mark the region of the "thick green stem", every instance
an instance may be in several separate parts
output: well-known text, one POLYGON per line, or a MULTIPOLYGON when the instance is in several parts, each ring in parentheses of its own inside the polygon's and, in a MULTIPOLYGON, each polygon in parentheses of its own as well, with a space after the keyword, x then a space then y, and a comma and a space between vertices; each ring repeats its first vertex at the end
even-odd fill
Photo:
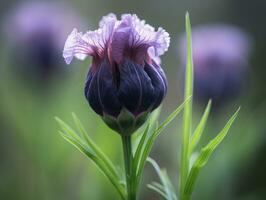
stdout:
POLYGON ((131 140, 131 136, 122 136, 123 150, 124 154, 125 172, 126 177, 127 195, 127 200, 136 200, 136 190, 134 184, 133 159, 132 147, 131 140))

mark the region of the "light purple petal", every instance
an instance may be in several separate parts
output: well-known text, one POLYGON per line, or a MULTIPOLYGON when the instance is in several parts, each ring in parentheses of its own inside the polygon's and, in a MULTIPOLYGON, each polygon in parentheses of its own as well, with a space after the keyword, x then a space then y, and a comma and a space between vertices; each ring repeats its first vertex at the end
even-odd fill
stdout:
POLYGON ((112 23, 117 21, 116 15, 112 13, 110 13, 107 15, 102 17, 102 18, 99 23, 99 27, 102 28, 106 26, 108 26, 108 24, 112 23))
POLYGON ((129 41, 130 33, 130 28, 126 26, 122 28, 123 24, 120 24, 120 27, 114 32, 111 44, 111 48, 110 50, 112 59, 111 57, 111 59, 118 63, 119 63, 122 61, 125 50, 128 45, 127 45, 129 41))
POLYGON ((69 64, 75 56, 77 59, 84 60, 88 55, 93 56, 97 56, 101 57, 106 49, 113 33, 113 31, 117 21, 115 15, 111 14, 109 14, 102 19, 99 24, 100 28, 94 31, 88 31, 83 35, 82 33, 78 33, 77 29, 74 29, 68 37, 66 41, 63 53, 63 57, 64 57, 67 64, 69 64))
POLYGON ((76 59, 84 60, 87 56, 88 55, 92 53, 92 51, 87 44, 87 43, 83 38, 82 33, 78 33, 77 29, 74 29, 68 37, 65 43, 64 49, 63 52, 63 56, 67 64, 70 64, 73 58, 74 57, 78 58, 76 59))
POLYGON ((102 58, 108 54, 109 59, 119 63, 125 54, 133 54, 129 56, 133 57, 138 61, 143 62, 148 54, 152 59, 157 60, 159 56, 163 55, 165 51, 167 51, 169 46, 170 40, 169 34, 164 29, 160 28, 157 31, 143 20, 141 20, 135 15, 126 14, 122 15, 121 20, 117 20, 116 16, 112 13, 103 17, 99 24, 99 29, 93 31, 89 31, 83 35, 75 29, 73 31, 67 39, 63 55, 68 65, 72 61, 73 57, 83 60, 87 55, 96 56, 102 58), (151 55, 148 50, 151 46, 153 49, 151 55))
POLYGON ((162 64, 161 63, 161 60, 159 56, 156 56, 154 47, 149 47, 148 49, 148 53, 151 59, 158 65, 162 64))
POLYGON ((157 31, 151 26, 145 23, 145 21, 138 18, 137 15, 133 15, 125 14, 127 15, 122 15, 122 22, 125 21, 131 26, 132 32, 132 37, 130 41, 134 45, 146 44, 146 45, 154 47, 155 53, 156 56, 160 56, 164 54, 168 49, 170 43, 170 39, 169 35, 165 30, 160 27, 157 31))
POLYGON ((156 41, 154 45, 156 51, 156 55, 159 56, 163 55, 168 49, 170 42, 170 37, 168 33, 162 28, 160 27, 156 33, 155 40, 156 41))
MULTIPOLYGON (((153 47, 154 49, 154 56, 158 57, 164 54, 164 52, 168 50, 170 39, 169 35, 164 29, 160 28, 156 32, 153 27, 145 23, 145 21, 138 18, 137 15, 123 14, 120 22, 117 26, 114 32, 112 40, 112 55, 115 61, 121 61, 124 51, 135 51, 134 54, 137 60, 143 60, 148 52, 148 47, 153 47)), ((152 57, 153 55, 149 55, 152 57)))

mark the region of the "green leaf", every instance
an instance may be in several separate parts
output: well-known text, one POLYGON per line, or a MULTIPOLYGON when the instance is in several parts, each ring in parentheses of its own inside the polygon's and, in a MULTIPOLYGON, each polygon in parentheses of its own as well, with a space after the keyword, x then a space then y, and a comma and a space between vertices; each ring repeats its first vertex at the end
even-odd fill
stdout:
POLYGON ((143 149, 138 146, 141 144, 140 142, 142 139, 144 143, 147 136, 155 127, 159 116, 161 109, 162 106, 161 106, 159 107, 151 113, 146 123, 146 124, 145 128, 146 128, 147 128, 147 124, 149 124, 149 129, 146 131, 148 131, 144 138, 143 138, 145 131, 145 129, 144 130, 141 128, 136 131, 133 136, 133 139, 135 135, 134 144, 135 142, 134 148, 135 146, 134 154, 136 154, 138 148, 141 148, 138 150, 142 150, 143 149))
POLYGON ((162 105, 160 107, 153 111, 151 115, 149 120, 150 124, 150 127, 153 128, 156 124, 156 123, 158 120, 160 113, 161 113, 162 105))
POLYGON ((63 121, 57 117, 56 116, 56 120, 59 124, 63 131, 59 131, 59 132, 64 139, 74 146, 82 153, 92 160, 100 170, 108 179, 116 189, 120 195, 123 200, 126 200, 126 193, 125 188, 123 184, 121 184, 121 180, 118 178, 117 173, 113 173, 113 172, 109 167, 98 154, 93 151, 95 150, 91 147, 93 146, 88 145, 88 142, 79 137, 77 133, 68 125, 63 121))
POLYGON ((63 131, 69 135, 74 138, 78 141, 81 142, 81 139, 77 133, 76 135, 76 132, 67 124, 62 120, 60 118, 56 117, 55 118, 55 119, 58 123, 63 131))
POLYGON ((141 156, 141 154, 143 151, 146 139, 150 131, 150 129, 156 127, 156 123, 159 116, 161 110, 161 106, 155 110, 151 115, 147 123, 146 127, 144 131, 141 135, 141 137, 137 145, 137 148, 134 154, 134 168, 137 169, 141 156))
POLYGON ((96 156, 93 151, 85 146, 80 142, 76 139, 71 136, 71 135, 64 133, 60 131, 59 130, 60 135, 67 141, 78 149, 79 151, 93 160, 96 156))
POLYGON ((115 171, 115 166, 113 164, 110 160, 102 151, 94 142, 89 136, 81 122, 75 114, 76 113, 72 113, 72 116, 75 123, 84 140, 86 141, 86 143, 96 154, 105 164, 108 168, 114 175, 115 176, 119 179, 119 176, 116 170, 115 171))
MULTIPOLYGON (((181 195, 182 195, 189 170, 189 154, 190 138, 191 134, 192 114, 192 100, 188 102, 187 102, 184 107, 183 118, 183 129, 182 136, 181 157, 180 178, 180 185, 179 183, 180 189, 181 195)), ((184 95, 184 99, 187 99, 188 97, 193 95, 193 67, 192 50, 191 27, 190 20, 188 12, 186 14, 186 25, 187 47, 187 62, 186 66, 185 83, 184 95)))
POLYGON ((159 190, 163 193, 158 192, 161 194, 165 194, 167 200, 177 200, 177 197, 175 193, 174 188, 170 180, 166 171, 166 170, 160 168, 156 162, 156 161, 150 158, 148 158, 147 161, 150 162, 156 171, 162 183, 162 185, 158 184, 153 185, 152 189, 157 189, 157 193, 159 190), (163 189, 162 187, 163 185, 163 189))
POLYGON ((201 169, 207 162, 209 158, 218 145, 219 145, 226 136, 230 128, 237 116, 239 112, 240 108, 238 108, 238 109, 234 114, 229 120, 224 127, 216 137, 212 140, 203 148, 202 149, 198 157, 194 163, 192 167, 186 182, 185 188, 184 192, 185 196, 190 196, 192 193, 195 183, 196 180, 201 169))
MULTIPOLYGON (((153 190, 159 194, 166 200, 167 200, 167 196, 164 191, 159 188, 159 187, 154 184, 148 184, 147 187, 152 190, 153 190)), ((157 182, 156 184, 158 184, 157 182)))
POLYGON ((189 98, 185 100, 182 104, 171 113, 159 126, 155 129, 147 140, 144 146, 143 147, 141 158, 139 161, 137 169, 137 183, 139 183, 142 172, 147 158, 150 152, 155 140, 166 126, 178 115, 183 108, 186 102, 190 101, 191 98, 189 96, 189 98))
POLYGON ((190 151, 189 155, 191 155, 191 152, 192 154, 194 150, 200 140, 200 139, 205 128, 208 117, 210 112, 211 106, 211 101, 210 99, 207 105, 203 115, 196 129, 195 130, 193 135, 191 139, 190 146, 190 151))
POLYGON ((144 131, 140 141, 137 147, 136 151, 134 155, 133 165, 133 169, 135 169, 136 171, 139 162, 141 158, 141 153, 142 153, 146 138, 149 130, 150 124, 150 123, 149 121, 144 131))
POLYGON ((142 129, 142 134, 140 134, 140 139, 138 140, 136 149, 134 153, 133 160, 133 167, 132 169, 134 173, 134 177, 132 177, 133 181, 132 181, 134 186, 137 192, 139 185, 139 181, 137 176, 138 172, 137 174, 139 163, 141 162, 141 158, 143 151, 144 151, 147 137, 149 137, 149 132, 150 134, 151 129, 153 129, 158 118, 161 110, 161 106, 155 110, 150 116, 145 129, 144 128, 144 132, 142 129))
POLYGON ((150 184, 147 185, 152 185, 160 190, 165 193, 165 189, 164 186, 157 182, 153 182, 150 184))

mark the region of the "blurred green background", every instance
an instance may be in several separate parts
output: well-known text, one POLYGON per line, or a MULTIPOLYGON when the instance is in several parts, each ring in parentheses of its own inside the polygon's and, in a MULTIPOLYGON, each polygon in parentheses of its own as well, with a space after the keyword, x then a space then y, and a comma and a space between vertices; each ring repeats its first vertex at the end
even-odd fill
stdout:
MULTIPOLYGON (((86 101, 83 92, 85 78, 91 60, 87 58, 85 62, 75 61, 70 66, 66 66, 61 55, 62 46, 59 54, 55 54, 55 58, 58 69, 44 78, 34 74, 28 71, 27 65, 32 64, 36 55, 32 55, 32 60, 20 60, 18 54, 25 52, 28 45, 17 45, 9 41, 8 27, 16 26, 7 19, 12 16, 15 9, 29 1, 17 1, 11 0, 0 2, 1 29, 0 46, 0 193, 0 199, 7 200, 15 200, 85 199, 96 200, 119 199, 112 186, 91 162, 60 137, 54 116, 58 116, 72 125, 71 112, 75 112, 85 125, 91 136, 116 164, 122 166, 122 156, 120 140, 119 136, 110 130, 92 110, 86 101)), ((193 198, 197 200, 247 200, 266 199, 266 158, 266 130, 265 126, 266 102, 265 76, 266 70, 265 54, 266 50, 266 30, 265 23, 266 1, 258 0, 251 1, 245 0, 205 0, 199 1, 193 0, 137 1, 78 0, 74 1, 58 1, 59 7, 68 8, 66 15, 71 11, 75 13, 83 31, 89 29, 93 30, 97 28, 98 22, 102 16, 112 12, 118 15, 125 13, 136 13, 141 19, 145 19, 150 25, 157 27, 161 26, 167 30, 171 37, 171 45, 169 50, 162 59, 162 66, 165 71, 169 84, 169 90, 163 105, 160 120, 167 116, 174 108, 182 102, 182 91, 180 75, 180 63, 178 55, 178 39, 184 30, 184 17, 187 9, 190 13, 192 27, 200 24, 219 23, 234 25, 242 29, 251 37, 253 42, 251 55, 249 59, 249 69, 245 87, 240 95, 218 108, 213 110, 201 146, 217 134, 230 115, 241 105, 242 109, 239 117, 233 126, 228 136, 212 157, 207 165, 199 176, 193 198)), ((179 170, 178 167, 181 125, 179 116, 165 131, 158 139, 151 155, 162 167, 166 167, 177 188, 179 170)), ((142 183, 140 199, 159 199, 158 195, 148 189, 145 184, 158 178, 151 167, 147 164, 142 183)), ((195 100, 194 111, 195 124, 197 123, 204 107, 195 100)), ((68 27, 61 40, 65 40, 67 36, 75 25, 66 20, 68 27)), ((22 33, 18 31, 11 33, 18 36, 22 33)), ((57 24, 58 32, 61 28, 61 24, 57 24)))

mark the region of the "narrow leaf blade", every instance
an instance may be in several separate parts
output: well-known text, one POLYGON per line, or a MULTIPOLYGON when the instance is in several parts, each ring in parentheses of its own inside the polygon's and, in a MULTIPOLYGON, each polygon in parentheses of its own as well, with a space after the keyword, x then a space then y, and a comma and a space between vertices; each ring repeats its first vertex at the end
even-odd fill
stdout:
POLYGON ((209 158, 214 151, 217 147, 223 140, 226 136, 230 128, 237 116, 239 112, 240 108, 239 108, 228 121, 224 127, 214 139, 212 140, 203 148, 202 149, 200 154, 194 163, 192 167, 187 180, 186 183, 184 192, 186 196, 190 196, 192 193, 195 183, 196 180, 201 169, 207 162, 209 158))
POLYGON ((80 142, 82 141, 78 134, 66 123, 58 117, 55 117, 55 119, 58 123, 62 130, 67 134, 74 138, 78 141, 80 142))
POLYGON ((81 143, 71 136, 60 131, 59 130, 60 135, 68 142, 78 149, 80 152, 92 159, 96 156, 91 150, 83 146, 81 143))
POLYGON ((191 98, 190 97, 187 99, 170 114, 159 126, 155 129, 151 135, 147 140, 144 146, 143 152, 137 169, 137 181, 139 182, 146 160, 150 152, 155 140, 166 126, 178 115, 183 108, 186 102, 190 101, 191 98))
MULTIPOLYGON (((163 187, 163 192, 165 193, 166 197, 167 200, 177 200, 173 186, 168 176, 166 171, 161 169, 160 168, 156 162, 156 161, 150 158, 148 158, 147 161, 151 163, 159 177, 162 183, 163 187)), ((156 187, 159 189, 161 188, 156 187)))
POLYGON ((147 187, 152 190, 156 192, 162 196, 165 200, 168 200, 167 195, 159 188, 154 185, 150 184, 148 184, 147 187))
POLYGON ((56 118, 61 127, 65 132, 59 131, 60 135, 67 141, 74 146, 82 153, 92 160, 93 162, 108 179, 116 189, 120 195, 123 200, 126 200, 126 193, 125 188, 118 177, 114 175, 114 174, 109 168, 103 161, 91 148, 91 146, 87 145, 70 126, 65 123, 65 122, 58 118, 56 118))
POLYGON ((86 142, 86 143, 95 153, 106 165, 109 169, 111 173, 118 178, 119 178, 119 176, 116 170, 115 171, 115 167, 111 161, 103 152, 95 143, 89 136, 87 132, 81 122, 75 114, 76 113, 72 113, 72 116, 75 123, 79 131, 86 142))
MULTIPOLYGON (((191 134, 192 116, 192 100, 185 104, 183 114, 183 124, 182 139, 181 154, 181 158, 180 179, 180 190, 179 188, 181 195, 182 196, 186 180, 188 175, 189 163, 189 154, 190 138, 191 134)), ((187 60, 185 78, 184 100, 185 99, 189 98, 188 97, 193 95, 193 69, 192 48, 191 26, 190 21, 189 14, 188 12, 186 13, 185 22, 187 42, 187 60)))
POLYGON ((192 152, 193 153, 194 150, 200 140, 200 139, 205 128, 208 117, 210 112, 211 106, 211 100, 209 100, 209 101, 204 112, 203 116, 202 116, 200 121, 196 129, 195 130, 193 135, 191 139, 190 146, 190 156, 192 152))
POLYGON ((140 141, 137 147, 134 157, 134 162, 133 160, 134 164, 133 162, 134 167, 132 168, 137 169, 137 167, 139 163, 139 162, 141 159, 141 153, 142 153, 146 138, 149 130, 150 125, 149 121, 144 131, 140 141))

